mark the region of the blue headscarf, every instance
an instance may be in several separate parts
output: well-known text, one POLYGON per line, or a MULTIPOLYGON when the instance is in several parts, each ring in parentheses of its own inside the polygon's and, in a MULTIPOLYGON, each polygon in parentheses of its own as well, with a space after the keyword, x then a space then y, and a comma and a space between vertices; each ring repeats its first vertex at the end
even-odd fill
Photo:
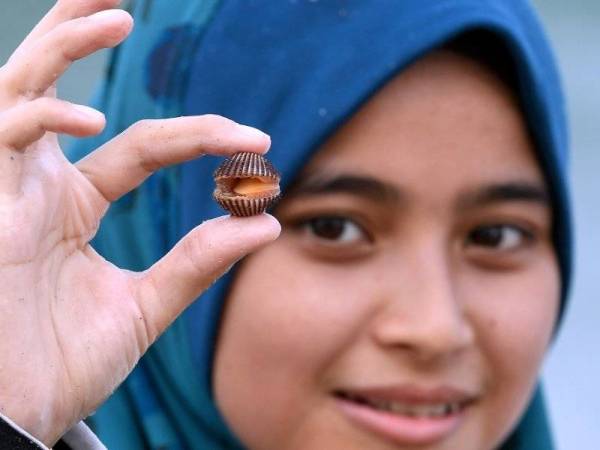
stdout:
MULTIPOLYGON (((380 0, 372 3, 359 0, 320 1, 316 0, 148 0, 135 2, 136 29, 128 41, 113 53, 108 74, 95 105, 107 113, 108 129, 98 138, 84 140, 75 147, 72 157, 76 159, 141 118, 216 113, 262 129, 271 135, 274 146, 268 156, 283 175, 284 189, 323 141, 334 132, 384 84, 405 67, 434 48, 469 30, 485 29, 504 43, 514 63, 520 98, 554 202, 554 241, 562 276, 561 313, 566 302, 571 266, 571 233, 567 176, 567 132, 557 71, 541 27, 527 2, 519 0, 380 0)), ((223 300, 233 276, 233 271, 215 284, 177 320, 149 351, 123 385, 91 419, 93 426, 110 449, 233 449, 244 448, 226 426, 213 400, 211 375, 216 338, 223 300)), ((93 245, 112 262, 130 269, 144 269, 164 254, 178 239, 202 221, 223 214, 211 197, 213 186, 212 173, 219 161, 204 158, 154 175, 141 188, 118 201, 109 212, 93 245)), ((509 450, 553 449, 541 392, 538 388, 522 420, 502 449, 509 450)))

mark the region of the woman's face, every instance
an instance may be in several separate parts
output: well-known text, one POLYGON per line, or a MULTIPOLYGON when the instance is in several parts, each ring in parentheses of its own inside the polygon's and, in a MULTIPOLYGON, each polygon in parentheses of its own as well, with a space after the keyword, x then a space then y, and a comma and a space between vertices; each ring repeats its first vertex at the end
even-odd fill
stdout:
POLYGON ((481 450, 494 448, 507 436, 526 406, 555 321, 559 298, 559 274, 551 240, 551 213, 546 186, 517 105, 510 91, 487 69, 459 55, 439 51, 424 58, 391 81, 321 148, 275 211, 284 228, 280 239, 244 261, 228 298, 217 350, 214 375, 217 403, 233 431, 251 449, 414 449, 481 450))

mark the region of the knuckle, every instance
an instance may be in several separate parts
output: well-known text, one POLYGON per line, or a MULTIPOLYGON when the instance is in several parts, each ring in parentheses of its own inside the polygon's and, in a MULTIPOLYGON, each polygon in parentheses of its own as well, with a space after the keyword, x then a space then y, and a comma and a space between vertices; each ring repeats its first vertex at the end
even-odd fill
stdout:
POLYGON ((238 126, 236 122, 226 117, 215 114, 206 114, 199 117, 202 122, 207 128, 208 130, 225 131, 230 130, 236 126, 238 126))
POLYGON ((45 132, 44 125, 51 109, 51 106, 46 98, 39 98, 32 101, 19 105, 20 110, 19 115, 25 119, 29 119, 32 129, 35 129, 36 134, 41 137, 41 135, 45 132))
POLYGON ((47 35, 50 38, 58 41, 67 39, 74 29, 80 27, 84 24, 90 20, 86 17, 75 17, 75 18, 67 20, 56 25, 47 35))
POLYGON ((129 126, 125 133, 132 142, 133 144, 137 141, 143 140, 154 130, 155 126, 155 120, 149 119, 140 120, 129 126))
POLYGON ((120 34, 120 32, 110 32, 104 28, 98 27, 98 22, 90 17, 78 17, 59 24, 52 32, 48 34, 44 47, 48 50, 56 52, 66 60, 66 62, 71 62, 80 59, 93 51, 114 41, 120 34))
POLYGON ((207 247, 210 247, 210 243, 201 226, 191 232, 189 236, 182 241, 183 249, 183 253, 185 258, 193 269, 195 271, 199 273, 206 272, 206 268, 202 262, 202 256, 206 251, 207 247))
POLYGON ((13 54, 5 65, 0 68, 0 98, 3 106, 7 102, 11 104, 17 103, 22 99, 28 99, 32 97, 32 95, 24 90, 22 86, 23 82, 20 69, 21 63, 13 54))
POLYGON ((159 120, 145 119, 135 123, 128 128, 125 133, 127 146, 133 151, 137 158, 139 166, 147 173, 152 173, 164 166, 159 159, 156 158, 155 152, 152 151, 154 147, 154 143, 160 141, 159 137, 156 134, 157 127, 159 120))
POLYGON ((34 99, 29 102, 24 104, 26 108, 33 110, 36 114, 40 115, 44 115, 50 112, 54 112, 59 109, 62 109, 63 104, 57 100, 46 97, 41 97, 34 99))
POLYGON ((63 52, 71 46, 80 42, 80 38, 79 35, 83 35, 93 20, 87 17, 78 17, 64 22, 56 26, 57 27, 48 34, 48 44, 52 46, 56 46, 59 50, 63 52))
POLYGON ((50 61, 54 61, 56 57, 68 60, 68 56, 70 43, 76 41, 72 38, 73 24, 69 21, 60 24, 34 44, 30 53, 29 51, 28 58, 30 64, 37 60, 36 66, 41 64, 42 71, 44 66, 50 61))

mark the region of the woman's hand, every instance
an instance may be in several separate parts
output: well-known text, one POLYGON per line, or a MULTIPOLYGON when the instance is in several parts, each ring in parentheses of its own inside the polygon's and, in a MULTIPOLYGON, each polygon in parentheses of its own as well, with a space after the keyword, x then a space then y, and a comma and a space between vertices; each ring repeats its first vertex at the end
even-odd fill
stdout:
POLYGON ((280 225, 268 215, 242 219, 225 217, 208 221, 196 228, 160 261, 142 274, 121 270, 104 260, 88 245, 110 203, 140 184, 150 174, 161 167, 195 158, 205 153, 227 155, 240 151, 266 152, 270 141, 266 135, 218 116, 204 116, 140 122, 73 166, 62 154, 55 132, 85 137, 99 133, 105 125, 103 114, 55 98, 55 83, 72 62, 103 48, 117 46, 132 29, 132 19, 125 11, 115 10, 118 0, 59 0, 0 70, 0 411, 46 444, 52 445, 68 428, 97 408, 127 375, 147 348, 184 308, 240 257, 277 237, 280 225))

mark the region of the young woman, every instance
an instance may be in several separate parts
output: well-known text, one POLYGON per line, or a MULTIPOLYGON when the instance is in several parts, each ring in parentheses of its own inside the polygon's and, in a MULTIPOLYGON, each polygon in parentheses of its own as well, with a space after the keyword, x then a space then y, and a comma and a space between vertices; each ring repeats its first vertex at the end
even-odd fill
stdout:
POLYGON ((130 19, 124 12, 96 13, 117 2, 63 0, 37 27, 2 70, 3 219, 2 254, 2 414, 49 446, 106 399, 157 336, 201 291, 205 291, 148 351, 125 382, 91 418, 96 432, 109 448, 393 449, 552 449, 537 379, 539 366, 560 317, 568 289, 570 232, 565 172, 565 124, 555 67, 532 12, 522 2, 382 2, 376 8, 363 2, 182 2, 140 2, 135 11, 138 30, 115 55, 99 104, 109 119, 104 134, 75 148, 74 160, 144 116, 183 115, 187 117, 137 124, 72 166, 65 161, 49 131, 85 136, 100 132, 104 119, 53 99, 52 84, 71 60, 119 42, 130 32, 130 19), (219 214, 212 199, 212 172, 219 161, 198 160, 160 173, 113 205, 93 246, 110 261, 129 269, 146 269, 189 231, 189 235, 159 262, 140 274, 115 269, 87 245, 108 205, 136 186, 155 169, 206 153, 226 155, 238 150, 264 152, 270 143, 263 134, 208 113, 215 113, 268 131, 274 144, 269 157, 284 176, 284 198, 273 212, 282 226, 282 234, 206 290, 236 259, 276 238, 280 228, 269 216, 201 222, 219 214))

